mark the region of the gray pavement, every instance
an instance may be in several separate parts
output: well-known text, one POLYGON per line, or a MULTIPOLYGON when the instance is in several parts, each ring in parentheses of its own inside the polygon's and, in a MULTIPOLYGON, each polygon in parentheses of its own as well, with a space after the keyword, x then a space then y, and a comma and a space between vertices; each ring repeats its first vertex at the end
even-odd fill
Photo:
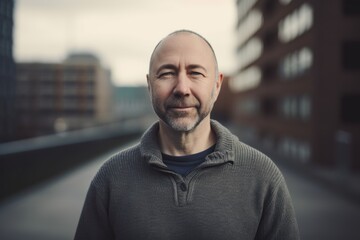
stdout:
MULTIPOLYGON (((118 150, 114 150, 94 160, 90 163, 68 173, 12 198, 0 205, 0 240, 19 240, 23 239, 32 240, 65 240, 73 238, 88 186, 92 178, 105 159, 118 150)), ((360 239, 360 204, 350 200, 334 192, 315 181, 305 178, 297 173, 286 168, 281 168, 288 184, 289 189, 292 195, 297 215, 302 238, 304 240, 360 239)))
POLYGON ((95 159, 88 164, 82 166, 57 178, 29 190, 8 200, 0 206, 0 240, 62 240, 73 239, 77 224, 88 188, 91 180, 101 165, 105 160, 119 149, 107 153, 95 159))
POLYGON ((344 240, 360 240, 360 203, 353 199, 348 198, 347 196, 336 193, 333 189, 323 183, 307 178, 295 171, 280 166, 287 182, 288 187, 292 197, 296 213, 301 235, 301 239, 306 240, 344 240))

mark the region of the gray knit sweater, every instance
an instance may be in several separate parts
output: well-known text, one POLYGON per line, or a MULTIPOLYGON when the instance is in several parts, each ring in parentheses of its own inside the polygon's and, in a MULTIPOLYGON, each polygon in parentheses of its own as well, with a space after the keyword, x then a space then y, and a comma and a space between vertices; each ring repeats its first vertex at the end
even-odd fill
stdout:
POLYGON ((211 125, 217 136, 215 151, 207 156, 206 161, 196 168, 185 177, 170 171, 162 161, 157 139, 158 123, 154 125, 146 131, 138 144, 115 155, 103 165, 91 183, 82 212, 75 237, 76 240, 104 239, 169 240, 194 240, 271 239, 299 239, 298 229, 291 200, 283 177, 278 169, 270 159, 256 150, 242 143, 224 127, 217 122, 212 121, 211 125))

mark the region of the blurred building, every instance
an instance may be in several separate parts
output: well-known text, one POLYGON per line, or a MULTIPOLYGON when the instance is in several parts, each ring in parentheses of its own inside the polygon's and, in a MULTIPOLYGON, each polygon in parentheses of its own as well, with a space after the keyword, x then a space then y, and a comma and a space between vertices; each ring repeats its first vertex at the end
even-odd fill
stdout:
POLYGON ((241 128, 240 134, 242 139, 262 149, 298 163, 311 163, 342 168, 349 170, 360 169, 360 60, 360 0, 319 0, 315 1, 295 0, 237 0, 238 19, 237 24, 237 42, 238 70, 230 82, 230 87, 236 94, 233 117, 241 128))
POLYGON ((14 133, 15 127, 14 123, 15 117, 14 99, 15 95, 15 66, 13 58, 13 32, 14 22, 13 18, 14 6, 14 0, 0 0, 0 142, 8 141, 14 138, 14 133))
POLYGON ((115 111, 116 119, 121 120, 127 120, 137 118, 141 118, 146 116, 153 115, 153 110, 150 99, 147 87, 145 86, 123 86, 119 87, 114 87, 114 101, 115 99, 114 107, 115 111))
POLYGON ((234 101, 234 93, 230 90, 229 85, 229 81, 230 77, 228 76, 224 76, 224 77, 221 89, 218 97, 216 103, 215 101, 214 107, 211 113, 211 118, 216 120, 224 124, 228 124, 231 120, 232 104, 234 101))
POLYGON ((119 86, 114 88, 114 111, 115 117, 117 121, 125 124, 130 123, 136 123, 137 128, 143 128, 145 129, 150 126, 153 122, 157 120, 156 116, 153 110, 147 86, 119 86))
POLYGON ((49 63, 17 63, 17 92, 18 126, 19 137, 30 137, 93 126, 106 123, 112 120, 112 88, 110 71, 102 66, 100 62, 94 55, 88 54, 72 54, 64 62, 51 64, 49 63))

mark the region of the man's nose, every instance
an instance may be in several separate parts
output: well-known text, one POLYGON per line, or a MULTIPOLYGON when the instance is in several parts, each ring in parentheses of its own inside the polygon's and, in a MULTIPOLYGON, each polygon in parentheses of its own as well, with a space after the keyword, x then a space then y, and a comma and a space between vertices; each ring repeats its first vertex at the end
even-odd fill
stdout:
POLYGON ((174 94, 175 94, 179 96, 185 96, 190 94, 190 80, 187 75, 186 73, 180 72, 178 75, 177 80, 174 87, 174 94))

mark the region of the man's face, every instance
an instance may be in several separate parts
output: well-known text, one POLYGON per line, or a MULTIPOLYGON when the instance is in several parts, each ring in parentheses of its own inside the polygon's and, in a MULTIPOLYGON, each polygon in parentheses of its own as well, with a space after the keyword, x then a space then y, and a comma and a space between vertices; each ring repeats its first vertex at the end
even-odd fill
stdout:
POLYGON ((214 56, 210 48, 203 39, 193 34, 187 33, 178 33, 168 37, 162 41, 153 54, 148 77, 148 85, 154 109, 162 122, 176 131, 187 132, 193 130, 202 120, 206 118, 210 119, 209 114, 217 97, 220 90, 222 79, 222 75, 216 76, 217 73, 214 56))

